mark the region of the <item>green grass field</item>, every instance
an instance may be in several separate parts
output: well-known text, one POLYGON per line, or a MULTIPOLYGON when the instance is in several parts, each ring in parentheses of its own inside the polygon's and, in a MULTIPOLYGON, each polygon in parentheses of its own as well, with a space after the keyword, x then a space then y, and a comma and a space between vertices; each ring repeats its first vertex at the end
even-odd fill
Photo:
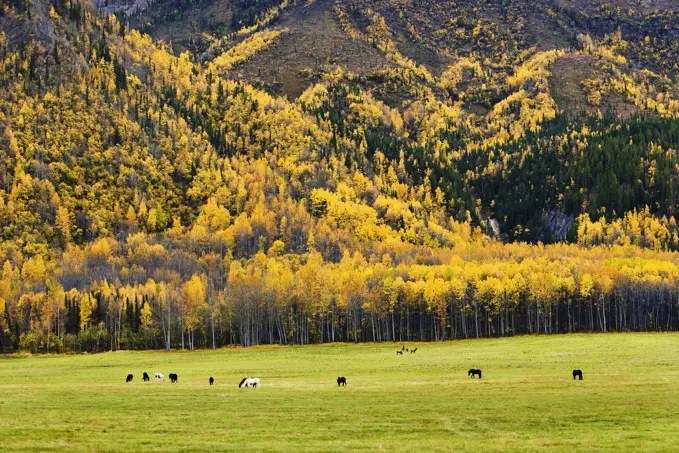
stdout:
POLYGON ((606 334, 602 335, 530 336, 506 339, 410 344, 419 348, 417 354, 396 355, 397 344, 332 345, 297 347, 263 347, 186 353, 122 352, 78 356, 0 357, 0 452, 40 451, 97 452, 328 451, 498 451, 676 451, 679 447, 679 334, 606 334), (179 383, 141 382, 142 371, 179 374, 179 383), (243 376, 261 377, 261 389, 237 389, 237 384, 243 376), (471 366, 483 369, 484 380, 472 380, 465 374, 471 366), (570 371, 577 367, 584 371, 584 380, 573 382, 570 371), (337 375, 347 376, 347 388, 336 387, 337 375), (130 385, 124 382, 128 372, 136 376, 130 385), (216 386, 208 386, 209 376, 216 378, 216 386))

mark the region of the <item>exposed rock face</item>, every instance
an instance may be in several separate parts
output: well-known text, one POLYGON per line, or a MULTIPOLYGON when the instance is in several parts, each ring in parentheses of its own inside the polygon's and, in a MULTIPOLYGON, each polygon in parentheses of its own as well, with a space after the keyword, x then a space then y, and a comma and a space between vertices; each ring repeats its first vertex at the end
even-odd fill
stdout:
POLYGON ((493 233, 496 237, 499 237, 501 232, 499 224, 497 220, 493 218, 488 219, 488 224, 493 233))
POLYGON ((545 225, 556 241, 564 241, 567 237, 568 232, 574 222, 574 218, 565 214, 557 209, 552 209, 545 214, 543 218, 545 225))

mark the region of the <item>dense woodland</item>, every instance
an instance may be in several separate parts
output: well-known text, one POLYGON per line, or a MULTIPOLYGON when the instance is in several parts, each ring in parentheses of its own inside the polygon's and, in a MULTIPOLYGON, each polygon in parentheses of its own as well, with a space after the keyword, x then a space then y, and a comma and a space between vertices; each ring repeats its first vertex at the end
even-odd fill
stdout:
MULTIPOLYGON (((384 66, 368 74, 356 74, 338 65, 320 65, 301 95, 293 98, 253 85, 236 73, 295 31, 285 26, 286 15, 315 2, 234 2, 232 18, 218 36, 184 53, 130 26, 141 22, 147 30, 176 19, 196 2, 171 2, 173 15, 108 14, 90 4, 64 0, 0 0, 0 351, 65 352, 320 343, 338 341, 427 341, 537 333, 679 330, 679 186, 679 95, 676 77, 677 12, 635 13, 606 8, 581 14, 550 7, 545 15, 568 31, 565 46, 539 50, 519 20, 514 28, 502 27, 461 2, 445 12, 426 1, 418 17, 398 2, 331 1, 326 11, 350 41, 384 57, 384 66), (590 75, 577 86, 584 100, 578 111, 557 105, 552 71, 562 62, 586 64, 590 75), (404 33, 423 48, 472 49, 446 52, 446 68, 437 72, 405 54, 404 33), (395 28, 392 17, 400 17, 409 27, 395 28), (432 16, 447 23, 437 30, 432 16)), ((526 5, 487 0, 487 9, 503 8, 520 18, 526 5)))

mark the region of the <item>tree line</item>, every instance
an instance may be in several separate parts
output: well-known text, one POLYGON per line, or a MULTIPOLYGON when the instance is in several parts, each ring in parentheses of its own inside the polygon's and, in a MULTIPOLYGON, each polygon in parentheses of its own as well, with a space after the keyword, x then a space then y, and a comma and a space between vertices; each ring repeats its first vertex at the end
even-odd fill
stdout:
MULTIPOLYGON (((0 348, 5 351, 23 349, 35 352, 89 351, 94 352, 122 349, 185 349, 222 347, 227 345, 302 344, 334 342, 437 341, 472 338, 580 332, 671 331, 679 330, 679 259, 675 253, 655 252, 630 245, 584 249, 574 245, 535 246, 524 244, 504 245, 485 238, 432 254, 430 250, 401 245, 375 250, 371 256, 345 251, 338 263, 325 261, 310 238, 306 255, 287 254, 282 242, 247 259, 236 260, 228 253, 193 256, 194 262, 182 266, 177 258, 187 256, 182 250, 165 250, 163 243, 158 261, 144 269, 133 269, 139 251, 128 247, 108 249, 104 244, 93 244, 84 250, 68 252, 53 278, 40 259, 29 259, 20 270, 5 262, 0 283, 0 348), (90 275, 89 283, 66 290, 63 285, 76 273, 90 275)), ((146 238, 135 247, 151 246, 158 238, 146 238)))

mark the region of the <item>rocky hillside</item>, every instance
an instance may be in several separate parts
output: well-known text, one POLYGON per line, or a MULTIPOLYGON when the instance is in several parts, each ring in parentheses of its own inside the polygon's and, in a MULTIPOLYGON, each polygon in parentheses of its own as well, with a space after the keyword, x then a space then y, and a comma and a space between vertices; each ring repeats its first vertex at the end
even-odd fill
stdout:
MULTIPOLYGON (((505 240, 554 241, 575 237, 576 216, 616 218, 647 208, 659 218, 674 216, 675 117, 679 110, 676 75, 679 52, 677 13, 668 2, 608 3, 582 5, 577 1, 553 0, 417 1, 310 0, 306 1, 184 0, 82 4, 60 0, 4 0, 0 20, 6 61, 25 61, 4 74, 7 89, 22 80, 23 92, 13 91, 5 104, 5 146, 27 126, 17 123, 18 96, 37 109, 53 93, 85 86, 87 97, 103 97, 102 117, 90 117, 105 138, 103 146, 144 146, 170 137, 175 148, 178 138, 168 125, 180 124, 188 141, 195 133, 223 159, 252 158, 319 155, 328 169, 309 168, 313 187, 335 194, 344 179, 359 171, 375 184, 375 194, 361 201, 374 210, 378 193, 403 207, 391 227, 407 232, 407 218, 426 218, 439 208, 438 223, 465 221, 505 240), (280 141, 263 126, 278 109, 299 135, 288 129, 280 141), (110 65, 115 86, 101 91, 102 75, 110 65), (640 129, 643 141, 624 140, 625 135, 640 129), (245 102, 256 116, 236 108, 245 102), (668 168, 665 178, 655 176, 659 168, 668 168), (122 131, 138 128, 137 138, 122 131), (339 174, 331 160, 343 163, 339 174), (550 219, 565 219, 555 227, 550 219)), ((139 210, 139 204, 173 206, 161 230, 170 226, 173 216, 186 225, 194 222, 211 191, 196 199, 186 198, 199 173, 197 160, 179 165, 175 150, 165 156, 156 145, 147 150, 177 168, 188 166, 159 189, 151 179, 142 187, 132 185, 117 208, 139 210)), ((81 241, 116 229, 110 220, 102 221, 74 195, 52 170, 47 173, 61 198, 75 197, 70 209, 81 241)), ((311 192, 293 190, 288 195, 312 209, 311 192)), ((16 162, 5 162, 7 193, 14 178, 16 162)), ((59 160, 72 162, 75 156, 61 150, 59 160)), ((34 133, 24 139, 25 151, 33 145, 34 133)), ((31 165, 46 169, 51 164, 43 159, 31 165)), ((234 205, 229 208, 231 217, 242 211, 234 205)), ((391 223, 385 217, 377 208, 379 222, 391 223)), ((25 155, 29 166, 35 154, 25 155)))

